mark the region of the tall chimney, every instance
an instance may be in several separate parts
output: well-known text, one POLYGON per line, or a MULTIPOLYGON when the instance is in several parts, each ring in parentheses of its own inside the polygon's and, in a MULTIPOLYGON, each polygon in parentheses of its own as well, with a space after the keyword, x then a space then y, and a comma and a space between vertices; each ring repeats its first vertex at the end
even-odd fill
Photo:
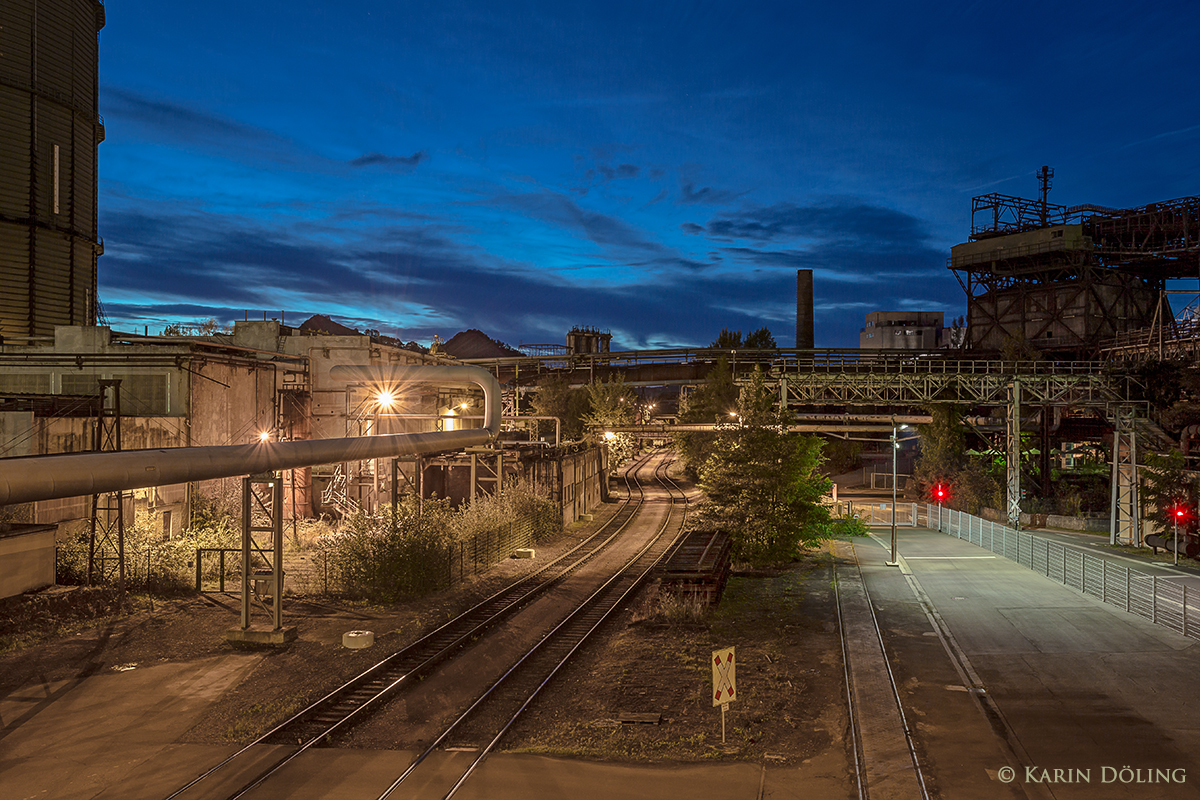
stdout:
POLYGON ((811 269, 801 269, 797 271, 796 314, 796 339, 795 348, 800 349, 814 349, 813 273, 811 269))

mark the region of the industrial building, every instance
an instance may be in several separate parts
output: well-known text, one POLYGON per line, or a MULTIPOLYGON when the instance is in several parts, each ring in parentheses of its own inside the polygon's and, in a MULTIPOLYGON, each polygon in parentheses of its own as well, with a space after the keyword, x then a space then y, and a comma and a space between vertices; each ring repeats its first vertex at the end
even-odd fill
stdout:
POLYGON ((931 350, 941 348, 945 342, 944 312, 901 311, 897 312, 877 311, 866 314, 865 327, 860 330, 860 349, 898 349, 931 350))
POLYGON ((1046 202, 1053 170, 1044 166, 1040 172, 1041 194, 1039 201, 991 193, 973 198, 970 240, 952 247, 948 265, 968 295, 967 347, 995 352, 1014 342, 1044 350, 1091 356, 1107 339, 1152 325, 1156 319, 1170 319, 1165 292, 1167 279, 1195 278, 1200 267, 1200 197, 1186 197, 1122 210, 1093 205, 1060 206, 1046 202))
MULTIPOLYGON (((232 333, 201 337, 120 335, 105 327, 59 326, 52 337, 0 346, 0 455, 5 457, 95 450, 100 381, 119 381, 120 450, 238 444, 268 439, 272 441, 347 437, 379 432, 395 433, 436 429, 438 420, 381 415, 368 388, 330 379, 331 368, 341 365, 448 363, 443 359, 396 347, 368 334, 327 335, 269 320, 237 322, 232 333)), ((367 494, 374 491, 374 469, 334 466, 301 470, 288 477, 288 515, 309 516, 324 506, 369 505, 367 494)), ((192 491, 216 491, 216 486, 179 485, 140 490, 134 494, 139 509, 153 513, 168 535, 187 523, 192 491)), ((436 417, 473 400, 468 390, 447 390, 397 398, 410 413, 436 417)), ((88 517, 88 497, 36 502, 28 522, 51 523, 88 517)))
POLYGON ((6 0, 0 24, 0 293, 0 336, 9 341, 29 336, 53 336, 55 325, 88 326, 97 320, 97 259, 104 249, 97 228, 97 151, 105 132, 98 105, 98 35, 105 23, 104 5, 97 0, 6 0))

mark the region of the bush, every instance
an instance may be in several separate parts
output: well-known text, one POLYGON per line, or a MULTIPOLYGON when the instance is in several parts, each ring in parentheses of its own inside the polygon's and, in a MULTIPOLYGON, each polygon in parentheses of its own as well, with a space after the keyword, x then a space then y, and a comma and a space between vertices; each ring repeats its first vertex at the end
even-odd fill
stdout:
POLYGON ((532 544, 562 529, 557 505, 533 492, 526 484, 507 486, 499 497, 480 497, 458 511, 451 511, 448 500, 426 500, 422 508, 414 496, 406 497, 397 507, 384 507, 378 515, 356 514, 345 519, 338 532, 316 539, 316 561, 330 577, 330 590, 342 595, 387 603, 422 595, 444 588, 467 574, 510 554, 514 536, 532 544))
MULTIPOLYGON (((240 534, 237 526, 227 516, 210 512, 211 507, 202 500, 198 505, 202 510, 197 516, 199 522, 172 539, 165 539, 147 510, 138 512, 124 530, 125 586, 127 590, 166 593, 185 592, 194 586, 195 574, 194 562, 197 548, 240 548, 240 534)), ((56 582, 61 585, 82 585, 87 583, 91 532, 90 523, 82 521, 57 545, 56 582)), ((205 564, 208 577, 216 578, 217 560, 205 564)), ((95 582, 116 583, 115 570, 110 569, 111 581, 95 575, 95 582)))

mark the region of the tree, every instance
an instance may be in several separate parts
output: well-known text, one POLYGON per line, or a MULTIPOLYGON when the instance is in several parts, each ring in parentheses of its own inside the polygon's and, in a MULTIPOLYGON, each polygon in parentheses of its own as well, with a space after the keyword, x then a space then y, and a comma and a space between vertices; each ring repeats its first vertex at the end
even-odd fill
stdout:
POLYGON ((1154 522, 1168 539, 1174 534, 1175 525, 1174 510, 1178 507, 1185 509, 1185 513, 1178 523, 1180 535, 1195 535, 1199 521, 1197 511, 1200 494, 1194 481, 1184 469, 1184 459, 1180 450, 1174 450, 1165 455, 1148 452, 1144 455, 1146 467, 1141 471, 1143 482, 1140 494, 1144 517, 1154 522))
POLYGON ((764 327, 746 335, 743 345, 746 349, 777 349, 776 341, 768 328, 764 327))
POLYGON ((717 338, 708 347, 715 349, 738 349, 743 347, 742 336, 740 331, 733 331, 723 328, 717 338))
MULTIPOLYGON (((625 384, 622 376, 617 375, 608 379, 592 383, 587 386, 587 393, 590 403, 590 412, 583 417, 584 424, 591 428, 627 425, 633 422, 633 410, 636 396, 632 388, 625 384)), ((611 436, 605 435, 604 442, 608 446, 611 464, 621 464, 631 456, 635 449, 635 439, 628 433, 616 433, 611 436)))
POLYGON ((928 497, 932 487, 939 484, 951 487, 949 506, 976 514, 988 503, 995 503, 999 493, 999 484, 989 475, 985 464, 973 460, 968 456, 965 441, 965 431, 961 422, 962 407, 939 404, 928 408, 932 418, 930 423, 918 426, 921 438, 921 449, 914 468, 914 482, 921 497, 928 497))
POLYGON ((680 410, 680 422, 693 423, 710 423, 728 420, 730 412, 736 410, 739 394, 728 359, 722 355, 709 372, 704 381, 687 399, 685 407, 680 410))
MULTIPOLYGON (((707 375, 704 383, 695 389, 681 406, 679 417, 681 423, 726 423, 731 420, 730 412, 736 412, 739 393, 728 360, 721 356, 707 375)), ((685 473, 693 480, 698 480, 700 468, 711 454, 715 433, 696 431, 675 434, 674 441, 683 463, 685 473)))
POLYGON ((816 437, 787 433, 785 416, 774 409, 774 396, 766 386, 762 372, 756 370, 749 384, 742 389, 738 403, 738 423, 717 432, 711 453, 700 470, 700 481, 711 503, 703 515, 705 523, 726 529, 732 535, 734 559, 757 564, 787 563, 798 556, 801 544, 812 544, 830 535, 832 522, 827 508, 820 503, 830 487, 829 479, 820 474, 822 441, 816 437))
MULTIPOLYGON (((533 396, 532 405, 537 415, 557 417, 561 420, 561 430, 564 440, 577 440, 583 437, 584 418, 591 410, 588 392, 583 389, 572 389, 566 375, 551 375, 538 380, 538 392, 533 396)), ((552 423, 544 420, 544 424, 539 424, 539 431, 545 433, 552 423)))
POLYGON ((741 331, 733 331, 723 328, 715 341, 708 346, 713 349, 777 349, 777 344, 767 326, 746 335, 744 340, 741 331))

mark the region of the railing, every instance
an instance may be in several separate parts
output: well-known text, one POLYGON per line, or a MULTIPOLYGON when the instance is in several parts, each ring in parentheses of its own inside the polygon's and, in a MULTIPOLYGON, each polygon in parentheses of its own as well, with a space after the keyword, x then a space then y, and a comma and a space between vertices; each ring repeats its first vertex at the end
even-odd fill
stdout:
MULTIPOLYGON (((209 582, 214 577, 211 560, 205 570, 205 557, 215 553, 217 557, 216 577, 219 592, 224 593, 226 589, 226 582, 227 576, 231 582, 236 581, 240 587, 241 573, 241 556, 242 550, 238 548, 196 548, 195 565, 195 587, 197 592, 203 592, 207 578, 209 582), (233 554, 232 558, 226 559, 227 552, 233 554)), ((256 550, 255 553, 265 560, 274 550, 256 550)))
MULTIPOLYGON (((892 503, 867 503, 851 501, 838 501, 833 504, 833 516, 838 517, 852 516, 857 518, 866 525, 890 525, 892 521, 892 503)), ((896 503, 895 508, 895 521, 898 526, 915 527, 918 523, 918 503, 896 503)))
POLYGON ((969 542, 1016 562, 1048 578, 1101 601, 1192 638, 1200 638, 1200 605, 1195 591, 1189 593, 1187 586, 1124 566, 1113 564, 1107 560, 1041 537, 1025 533, 962 512, 922 503, 928 527, 969 542))

